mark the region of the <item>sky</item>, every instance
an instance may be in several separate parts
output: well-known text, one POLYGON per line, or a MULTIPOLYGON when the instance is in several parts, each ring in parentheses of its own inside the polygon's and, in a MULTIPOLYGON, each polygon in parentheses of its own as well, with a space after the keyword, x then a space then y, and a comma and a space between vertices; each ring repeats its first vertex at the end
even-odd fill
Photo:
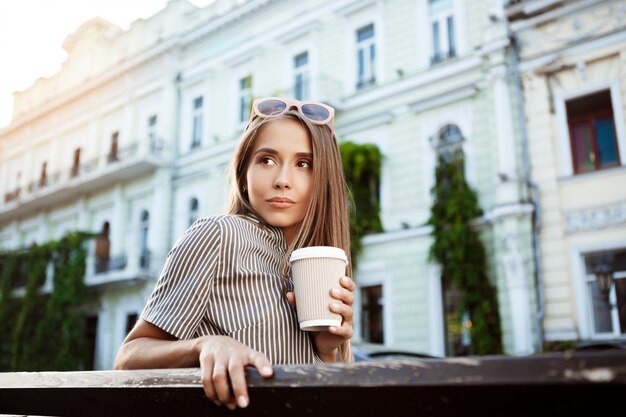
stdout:
MULTIPOLYGON (((83 23, 95 17, 101 17, 125 30, 129 28, 132 22, 140 18, 148 18, 165 7, 168 0, 0 0, 0 129, 10 122, 12 111, 12 92, 24 90, 31 86, 36 79, 53 75, 59 71, 66 57, 62 45, 66 37, 77 30, 83 23)), ((195 5, 204 6, 213 0, 189 0, 195 5)))

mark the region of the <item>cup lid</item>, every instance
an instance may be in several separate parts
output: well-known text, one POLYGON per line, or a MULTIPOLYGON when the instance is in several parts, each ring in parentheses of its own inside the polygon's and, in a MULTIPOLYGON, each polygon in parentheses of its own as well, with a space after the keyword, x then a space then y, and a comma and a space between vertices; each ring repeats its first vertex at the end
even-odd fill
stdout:
POLYGON ((327 246, 314 246, 297 249, 293 251, 290 257, 289 262, 291 263, 297 260, 308 258, 334 258, 342 260, 348 263, 348 259, 343 249, 335 247, 327 246))

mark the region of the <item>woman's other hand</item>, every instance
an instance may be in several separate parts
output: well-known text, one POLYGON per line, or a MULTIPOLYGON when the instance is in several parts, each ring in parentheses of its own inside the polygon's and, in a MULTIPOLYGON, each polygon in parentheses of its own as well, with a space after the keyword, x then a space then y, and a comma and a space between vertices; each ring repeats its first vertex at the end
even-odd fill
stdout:
MULTIPOLYGON (((335 362, 339 346, 346 341, 352 338, 353 334, 353 311, 352 307, 354 300, 354 290, 356 286, 353 280, 346 276, 339 279, 340 287, 331 289, 330 296, 336 300, 328 306, 332 312, 342 315, 342 322, 339 327, 331 326, 328 331, 314 332, 313 337, 317 353, 324 362, 335 362)), ((289 303, 295 307, 295 294, 289 291, 286 295, 289 303)))

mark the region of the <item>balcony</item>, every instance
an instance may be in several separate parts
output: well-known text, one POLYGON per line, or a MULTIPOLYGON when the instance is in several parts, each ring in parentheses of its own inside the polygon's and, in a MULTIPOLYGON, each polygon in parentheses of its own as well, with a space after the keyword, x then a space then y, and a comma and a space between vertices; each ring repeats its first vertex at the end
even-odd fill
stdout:
POLYGON ((98 259, 92 250, 87 259, 85 282, 88 287, 116 287, 131 286, 157 277, 159 271, 157 269, 165 259, 155 258, 151 252, 147 250, 140 253, 121 254, 105 259, 98 259))
POLYGON ((123 371, 52 372, 0 373, 0 414, 79 417, 120 416, 231 416, 235 414, 250 416, 301 416, 306 415, 330 417, 363 416, 457 416, 496 417, 547 416, 554 417, 578 415, 598 416, 614 414, 623 408, 622 396, 626 389, 626 350, 551 353, 525 357, 488 356, 404 361, 358 362, 350 364, 294 365, 275 366, 273 378, 263 379, 254 368, 246 368, 250 406, 233 412, 217 405, 205 397, 200 380, 200 370, 196 368, 123 371))
POLYGON ((447 51, 438 51, 434 53, 430 60, 431 65, 435 65, 439 63, 443 62, 456 57, 456 52, 454 48, 451 49, 447 51))
POLYGON ((18 213, 22 217, 33 215, 39 210, 45 209, 70 202, 83 194, 89 194, 109 188, 120 182, 131 180, 151 173, 158 168, 167 164, 163 154, 162 141, 149 144, 135 143, 97 158, 76 164, 70 168, 59 171, 41 179, 28 183, 28 193, 21 193, 19 187, 13 191, 5 194, 5 204, 0 207, 0 223, 10 220, 18 213))

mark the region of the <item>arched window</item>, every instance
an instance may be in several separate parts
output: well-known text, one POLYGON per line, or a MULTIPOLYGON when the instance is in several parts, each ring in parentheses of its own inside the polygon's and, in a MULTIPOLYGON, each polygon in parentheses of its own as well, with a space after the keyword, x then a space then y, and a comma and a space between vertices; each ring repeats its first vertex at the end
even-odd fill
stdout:
POLYGON ((197 198, 194 197, 190 199, 189 204, 189 226, 193 224, 198 218, 199 203, 197 199, 197 198))
POLYGON ((149 220, 149 215, 148 211, 144 210, 141 212, 140 225, 140 268, 148 268, 150 261, 150 252, 148 246, 149 220))
POLYGON ((457 158, 463 158, 463 153, 462 146, 464 139, 460 129, 455 124, 447 124, 440 128, 436 136, 434 145, 438 156, 441 156, 447 162, 457 158))

